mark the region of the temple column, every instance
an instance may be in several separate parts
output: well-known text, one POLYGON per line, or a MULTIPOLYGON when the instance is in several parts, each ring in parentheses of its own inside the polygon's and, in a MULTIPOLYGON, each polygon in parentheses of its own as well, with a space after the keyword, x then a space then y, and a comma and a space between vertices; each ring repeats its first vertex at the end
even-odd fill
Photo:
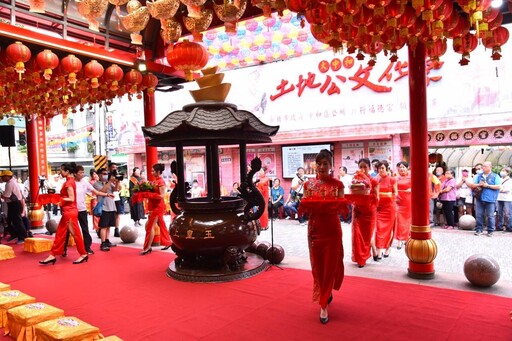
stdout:
POLYGON ((30 192, 30 203, 27 203, 28 209, 28 217, 31 224, 31 228, 39 228, 43 226, 44 211, 42 206, 38 204, 39 186, 39 178, 40 174, 39 169, 38 144, 38 133, 36 117, 25 116, 25 120, 27 139, 27 155, 29 176, 30 192))
POLYGON ((406 254, 409 259, 408 276, 412 278, 423 279, 433 279, 435 272, 433 262, 437 254, 437 246, 432 237, 429 218, 430 184, 428 164, 428 124, 427 115, 426 60, 425 45, 420 41, 414 50, 409 47, 409 87, 410 109, 410 148, 411 160, 410 164, 411 172, 411 204, 413 208, 411 218, 411 236, 406 245, 406 254))
MULTIPOLYGON (((155 99, 153 95, 149 95, 147 90, 144 90, 143 105, 144 103, 144 125, 147 127, 156 125, 156 118, 155 99)), ((149 146, 149 140, 146 139, 145 143, 146 145, 146 171, 148 180, 153 180, 151 173, 152 166, 158 162, 158 155, 156 147, 149 146)))

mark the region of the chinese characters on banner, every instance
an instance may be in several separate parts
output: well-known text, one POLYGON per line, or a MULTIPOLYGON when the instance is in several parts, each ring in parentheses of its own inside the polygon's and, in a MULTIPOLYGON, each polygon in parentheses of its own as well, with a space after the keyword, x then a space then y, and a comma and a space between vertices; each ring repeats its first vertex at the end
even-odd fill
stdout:
POLYGON ((347 167, 347 174, 353 174, 357 171, 358 167, 358 161, 364 157, 364 142, 353 142, 351 143, 342 143, 342 155, 341 166, 347 167))
POLYGON ((384 160, 388 161, 390 168, 393 169, 394 165, 392 161, 392 141, 370 141, 368 144, 368 153, 370 161, 375 159, 380 160, 384 160))
POLYGON ((282 153, 283 178, 293 178, 296 174, 297 168, 302 167, 304 168, 306 177, 315 177, 315 170, 316 166, 315 159, 318 152, 323 149, 331 150, 331 144, 323 144, 321 145, 311 145, 289 146, 282 146, 282 153))
POLYGON ((46 137, 45 118, 41 117, 36 118, 37 140, 37 145, 39 158, 39 175, 47 177, 48 169, 47 155, 46 144, 46 137))

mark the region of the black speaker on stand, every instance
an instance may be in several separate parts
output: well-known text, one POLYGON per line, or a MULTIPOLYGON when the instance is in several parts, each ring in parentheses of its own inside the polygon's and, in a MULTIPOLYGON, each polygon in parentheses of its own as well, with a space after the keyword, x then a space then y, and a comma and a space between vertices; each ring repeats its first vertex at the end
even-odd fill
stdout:
POLYGON ((11 152, 10 147, 16 146, 15 140, 14 127, 15 126, 9 125, 5 126, 0 126, 0 145, 3 147, 8 147, 9 169, 12 170, 11 156, 11 152))
POLYGON ((266 271, 275 266, 281 270, 283 270, 283 268, 278 266, 275 262, 274 252, 274 248, 273 227, 274 214, 273 207, 274 209, 272 194, 272 192, 273 182, 271 178, 269 181, 270 193, 270 209, 271 215, 270 222, 271 242, 271 258, 269 261, 270 264, 266 271))

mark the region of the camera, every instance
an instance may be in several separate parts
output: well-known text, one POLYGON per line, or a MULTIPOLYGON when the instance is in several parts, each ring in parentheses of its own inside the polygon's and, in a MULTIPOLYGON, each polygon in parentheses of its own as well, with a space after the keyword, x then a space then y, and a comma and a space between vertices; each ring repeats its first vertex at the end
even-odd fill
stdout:
POLYGON ((124 174, 122 173, 118 173, 117 170, 112 170, 111 175, 115 177, 117 181, 122 181, 124 178, 124 174))

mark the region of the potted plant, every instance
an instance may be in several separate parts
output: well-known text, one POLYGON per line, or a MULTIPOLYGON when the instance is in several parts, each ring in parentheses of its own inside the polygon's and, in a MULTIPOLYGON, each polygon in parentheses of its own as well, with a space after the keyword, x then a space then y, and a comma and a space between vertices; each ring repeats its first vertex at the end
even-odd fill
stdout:
POLYGON ((67 149, 68 153, 73 154, 79 149, 79 145, 75 143, 70 143, 69 145, 68 143, 67 149))

